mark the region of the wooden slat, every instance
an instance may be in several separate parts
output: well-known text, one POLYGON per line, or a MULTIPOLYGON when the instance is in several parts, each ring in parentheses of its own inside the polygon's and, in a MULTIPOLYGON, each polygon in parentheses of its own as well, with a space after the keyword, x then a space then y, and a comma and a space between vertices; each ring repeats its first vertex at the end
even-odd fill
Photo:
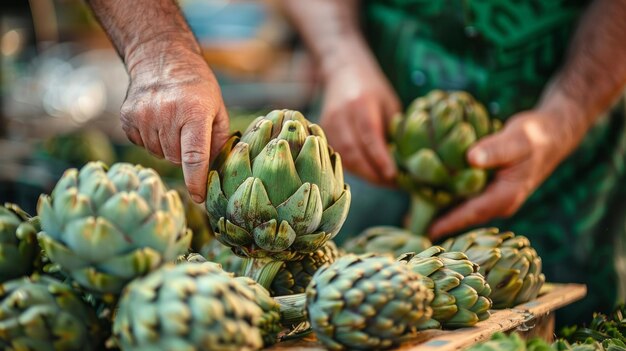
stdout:
MULTIPOLYGON (((431 330, 420 332, 397 348, 398 351, 445 351, 460 350, 481 341, 487 340, 495 333, 499 331, 505 332, 518 328, 523 330, 534 327, 536 320, 540 317, 548 315, 549 313, 583 298, 586 294, 586 286, 578 284, 546 284, 539 298, 511 309, 497 310, 493 312, 491 317, 473 327, 454 330, 431 330)), ((267 350, 300 351, 319 351, 324 350, 323 346, 316 342, 314 336, 304 339, 279 343, 267 350)))

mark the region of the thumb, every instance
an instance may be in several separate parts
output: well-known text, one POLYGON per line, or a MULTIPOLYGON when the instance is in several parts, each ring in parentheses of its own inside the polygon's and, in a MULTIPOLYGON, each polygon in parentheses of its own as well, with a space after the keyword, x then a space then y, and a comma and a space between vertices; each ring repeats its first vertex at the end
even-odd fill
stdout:
POLYGON ((477 168, 495 168, 515 163, 520 160, 525 158, 531 153, 531 146, 525 132, 515 124, 507 124, 504 129, 499 132, 480 139, 468 152, 467 159, 470 165, 477 168))

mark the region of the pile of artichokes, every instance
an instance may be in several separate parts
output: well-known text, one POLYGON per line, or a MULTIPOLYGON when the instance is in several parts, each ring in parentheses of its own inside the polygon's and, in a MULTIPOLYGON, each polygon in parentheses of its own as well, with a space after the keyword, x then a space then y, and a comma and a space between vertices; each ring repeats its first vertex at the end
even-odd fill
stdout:
MULTIPOLYGON (((345 221, 350 204, 350 188, 344 181, 340 155, 329 146, 323 131, 297 111, 277 110, 256 119, 243 134, 235 133, 224 146, 209 170, 205 210, 191 202, 184 190, 171 190, 156 171, 136 164, 89 162, 79 169, 67 169, 49 195, 41 195, 34 218, 12 203, 0 207, 0 350, 257 350, 286 338, 296 338, 312 330, 323 345, 331 350, 391 348, 422 329, 469 327, 489 317, 491 308, 509 307, 536 297, 545 279, 541 273, 541 261, 526 238, 493 229, 475 231, 450 240, 439 247, 409 231, 392 227, 372 227, 339 248, 333 240, 345 221)), ((414 103, 406 117, 395 122, 396 156, 402 171, 401 184, 428 201, 448 198, 447 204, 480 190, 486 178, 484 171, 470 169, 460 157, 470 143, 495 129, 482 107, 465 94, 436 92, 414 103), (427 144, 415 142, 421 128, 435 128, 427 144)))

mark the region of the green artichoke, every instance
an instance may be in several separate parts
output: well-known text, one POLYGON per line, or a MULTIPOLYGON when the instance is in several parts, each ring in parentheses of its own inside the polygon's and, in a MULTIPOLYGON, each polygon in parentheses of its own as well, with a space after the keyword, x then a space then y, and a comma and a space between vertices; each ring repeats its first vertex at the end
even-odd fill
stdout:
POLYGON ((93 129, 88 130, 81 130, 66 134, 53 137, 45 141, 43 145, 43 151, 54 158, 62 160, 71 165, 81 166, 90 161, 101 161, 109 164, 115 162, 115 152, 111 143, 107 135, 99 130, 93 129))
POLYGON ((33 275, 35 276, 13 280, 0 285, 0 349, 18 351, 66 351, 73 350, 80 351, 101 349, 100 340, 101 331, 94 311, 77 296, 73 292, 70 287, 50 277, 33 275))
POLYGON ((181 255, 177 258, 175 262, 176 264, 193 263, 204 263, 209 262, 205 257, 198 253, 186 253, 188 254, 181 255))
POLYGON ((207 243, 202 250, 202 255, 207 258, 208 261, 219 263, 225 271, 232 273, 236 275, 240 275, 242 270, 244 259, 234 254, 231 249, 215 239, 207 243))
POLYGON ((492 292, 489 296, 493 302, 494 308, 509 308, 536 298, 545 280, 545 276, 541 273, 542 265, 541 259, 531 246, 528 238, 509 232, 501 232, 496 228, 484 228, 475 230, 447 240, 441 246, 448 251, 459 251, 465 253, 470 260, 479 265, 479 272, 485 277, 492 288, 492 292))
POLYGON ((8 203, 0 207, 0 283, 16 278, 33 273, 39 259, 39 247, 37 243, 37 233, 39 230, 38 220, 31 217, 16 205, 8 203))
POLYGON ((340 258, 330 265, 319 269, 306 289, 307 307, 311 325, 318 338, 327 348, 334 350, 353 349, 357 350, 386 349, 398 343, 402 337, 414 331, 415 327, 430 317, 432 311, 429 306, 433 297, 432 292, 423 285, 420 276, 412 271, 407 265, 395 261, 389 256, 358 256, 349 254, 340 258))
POLYGON ((264 311, 258 324, 261 331, 261 334, 265 345, 270 345, 276 343, 278 334, 282 331, 281 321, 282 317, 281 310, 281 305, 271 297, 268 291, 254 280, 248 277, 237 277, 235 279, 250 289, 254 297, 254 300, 259 307, 264 311))
POLYGON ((434 298, 430 305, 433 311, 432 318, 419 327, 423 329, 444 327, 449 328, 455 328, 473 326, 478 322, 487 319, 490 315, 489 310, 493 304, 488 297, 492 290, 483 276, 478 271, 478 265, 469 261, 465 254, 458 252, 447 252, 438 246, 434 246, 418 254, 408 252, 397 259, 402 262, 406 262, 413 271, 423 276, 424 284, 434 292, 434 298))
POLYGON ((209 219, 203 206, 196 203, 192 200, 188 192, 184 186, 177 186, 175 189, 181 198, 186 218, 187 227, 192 231, 191 251, 204 255, 208 249, 206 248, 215 238, 209 222, 209 219))
POLYGON ((271 284, 269 289, 272 296, 280 296, 304 293, 306 288, 309 284, 313 276, 318 269, 324 265, 333 263, 339 257, 339 251, 334 242, 330 239, 323 247, 310 254, 305 255, 301 260, 295 261, 285 261, 282 265, 271 284))
POLYGON ((343 245, 346 251, 357 254, 371 253, 390 254, 396 256, 408 252, 420 252, 432 246, 431 242, 425 237, 411 233, 410 231, 400 228, 389 226, 378 226, 367 229, 357 236, 348 241, 343 245))
POLYGON ((120 301, 113 327, 113 332, 121 348, 126 351, 139 350, 259 350, 263 345, 263 336, 269 340, 268 333, 277 329, 276 320, 278 305, 272 302, 264 288, 250 286, 253 282, 235 279, 229 274, 223 271, 218 264, 208 262, 176 265, 167 264, 144 277, 136 279, 126 287, 120 301))
POLYGON ((427 95, 415 100, 408 108, 405 114, 396 116, 392 121, 390 127, 390 137, 393 154, 399 169, 397 183, 412 194, 412 207, 409 219, 409 227, 415 234, 426 234, 427 227, 438 212, 462 200, 477 194, 483 190, 488 178, 485 170, 471 168, 466 161, 466 152, 477 140, 500 129, 499 120, 491 120, 482 104, 476 101, 468 94, 460 91, 447 93, 436 89, 427 95))
POLYGON ((309 122, 298 111, 278 110, 257 119, 241 137, 233 136, 225 145, 213 165, 208 177, 208 184, 206 206, 213 229, 219 241, 232 248, 239 256, 254 258, 269 258, 280 261, 297 259, 304 254, 314 252, 336 235, 346 218, 351 199, 349 188, 344 182, 340 156, 331 149, 321 128, 309 122))
POLYGON ((94 292, 118 294, 130 280, 149 272, 165 262, 172 261, 188 250, 192 233, 186 228, 185 217, 180 198, 175 191, 168 191, 154 170, 123 163, 114 164, 108 171, 102 163, 93 162, 86 165, 79 171, 75 169, 67 170, 54 188, 51 196, 41 195, 37 209, 41 220, 42 231, 39 235, 39 241, 47 256, 80 285, 94 292))

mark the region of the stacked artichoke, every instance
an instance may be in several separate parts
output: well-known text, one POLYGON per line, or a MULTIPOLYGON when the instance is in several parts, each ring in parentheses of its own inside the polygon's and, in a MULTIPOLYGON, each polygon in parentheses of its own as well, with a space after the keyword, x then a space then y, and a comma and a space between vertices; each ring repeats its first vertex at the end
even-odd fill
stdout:
POLYGON ((441 245, 446 251, 459 251, 465 253, 470 260, 480 266, 479 272, 484 275, 492 289, 490 297, 493 302, 494 308, 509 308, 536 298, 545 280, 545 276, 541 272, 542 264, 541 259, 531 246, 528 238, 509 232, 501 232, 496 228, 486 228, 475 230, 447 240, 441 245))
POLYGON ((6 204, 0 207, 0 283, 32 273, 38 264, 39 256, 39 248, 37 242, 38 223, 16 205, 12 204, 6 204))
POLYGON ((393 119, 390 128, 390 136, 393 153, 399 169, 398 184, 412 194, 412 207, 409 226, 410 230, 417 234, 426 234, 427 227, 437 212, 459 201, 481 192, 487 181, 486 171, 469 167, 466 160, 466 152, 477 140, 499 129, 501 123, 497 120, 491 120, 484 107, 465 92, 445 92, 437 90, 415 100, 409 107, 404 115, 399 115, 393 119))
POLYGON ((397 344, 400 338, 414 331, 416 326, 428 319, 432 313, 429 304, 433 297, 432 293, 422 284, 420 276, 412 271, 407 265, 395 261, 387 256, 358 256, 350 254, 340 258, 331 265, 318 270, 306 291, 307 307, 311 325, 319 340, 331 350, 355 349, 385 349, 397 344))
POLYGON ((100 340, 101 332, 94 311, 77 296, 69 286, 49 277, 35 275, 30 278, 23 278, 10 281, 0 285, 0 349, 4 350, 71 351, 101 350, 100 340))
POLYGON ((115 158, 115 151, 107 135, 99 130, 93 129, 86 129, 73 132, 68 134, 56 136, 46 140, 42 146, 43 150, 46 154, 55 158, 61 160, 70 165, 81 166, 90 161, 100 161, 109 164, 114 162, 115 158))
POLYGON ((425 286, 434 292, 434 298, 430 305, 433 311, 432 319, 425 322, 420 326, 421 329, 446 327, 447 328, 455 328, 473 326, 479 321, 487 319, 490 315, 489 310, 493 304, 488 297, 492 290, 478 270, 478 266, 469 260, 466 255, 460 252, 446 252, 440 247, 434 246, 418 254, 408 253, 401 256, 397 260, 406 263, 414 272, 423 276, 425 286))
POLYGON ((219 263, 225 271, 240 275, 243 267, 244 259, 234 254, 230 248, 224 245, 214 238, 200 250, 202 255, 212 262, 219 263))
POLYGON ((425 237, 416 235, 405 229, 389 226, 378 226, 367 229, 357 236, 351 239, 344 244, 346 251, 357 254, 373 253, 386 254, 392 254, 394 257, 407 252, 420 252, 432 246, 431 242, 425 237))
MULTIPOLYGON (((310 123, 298 111, 280 110, 258 118, 241 137, 233 136, 225 145, 213 165, 208 177, 206 208, 217 239, 239 255, 267 262, 276 261, 295 260, 320 248, 337 234, 346 217, 350 203, 350 189, 344 182, 340 156, 329 147, 325 135, 319 126, 310 123)), ((267 274, 267 279, 261 279, 257 270, 265 265, 258 263, 247 265, 247 275, 263 281, 261 285, 268 286, 273 274, 267 274)))
POLYGON ((191 198, 187 189, 183 186, 179 186, 175 188, 182 201, 184 211, 186 219, 187 226, 192 233, 191 247, 189 248, 194 252, 206 256, 209 249, 209 247, 214 240, 214 235, 211 229, 207 215, 202 205, 196 204, 191 198))
POLYGON ((324 265, 333 263, 339 256, 339 251, 334 242, 330 240, 321 248, 312 253, 305 255, 302 259, 295 261, 290 261, 284 262, 271 284, 269 289, 272 296, 280 296, 304 293, 306 288, 311 281, 313 276, 318 269, 324 265))
POLYGON ((144 277, 135 280, 127 286, 121 299, 113 328, 114 333, 122 350, 259 350, 263 345, 263 340, 275 340, 279 317, 279 307, 262 287, 254 286, 254 282, 237 280, 225 272, 216 264, 208 262, 199 264, 189 263, 178 265, 166 265, 144 277))
MULTIPOLYGON (((388 349, 413 332, 425 328, 470 326, 488 317, 492 298, 496 307, 506 307, 536 297, 544 280, 539 258, 526 238, 490 229, 472 232, 443 244, 445 250, 408 231, 391 227, 373 227, 347 244, 349 251, 366 254, 342 256, 332 240, 344 223, 350 203, 350 189, 344 182, 340 156, 329 147, 322 130, 296 111, 282 110, 257 118, 243 135, 231 136, 212 165, 208 177, 206 215, 186 197, 168 189, 154 170, 121 162, 109 168, 97 161, 66 171, 49 196, 41 195, 35 220, 13 205, 0 207, 0 282, 19 277, 0 285, 0 350, 89 350, 102 348, 101 330, 115 334, 111 341, 123 350, 196 350, 200 349, 255 350, 276 342, 279 334, 293 335, 309 324, 323 344, 331 349, 388 349), (66 283, 34 274, 41 246, 44 257, 60 268, 66 283), (230 271, 242 271, 247 277, 236 277, 219 265, 230 271), (98 317, 113 328, 101 328, 98 317)), ((413 192, 418 216, 413 218, 413 230, 426 224, 434 212, 481 190, 487 177, 484 171, 468 168, 464 158, 469 145, 496 128, 483 109, 466 94, 434 92, 412 104, 406 116, 397 118, 393 124, 394 152, 401 169, 399 183, 413 192)))
POLYGON ((59 265, 68 275, 82 286, 97 293, 119 293, 126 284, 136 277, 143 275, 156 268, 165 262, 172 261, 189 249, 191 234, 186 227, 184 211, 178 194, 174 191, 168 191, 154 170, 123 163, 114 164, 108 171, 103 163, 92 162, 87 164, 79 171, 75 169, 67 170, 57 184, 50 196, 42 195, 37 206, 41 222, 42 231, 39 235, 39 241, 51 261, 59 265))

